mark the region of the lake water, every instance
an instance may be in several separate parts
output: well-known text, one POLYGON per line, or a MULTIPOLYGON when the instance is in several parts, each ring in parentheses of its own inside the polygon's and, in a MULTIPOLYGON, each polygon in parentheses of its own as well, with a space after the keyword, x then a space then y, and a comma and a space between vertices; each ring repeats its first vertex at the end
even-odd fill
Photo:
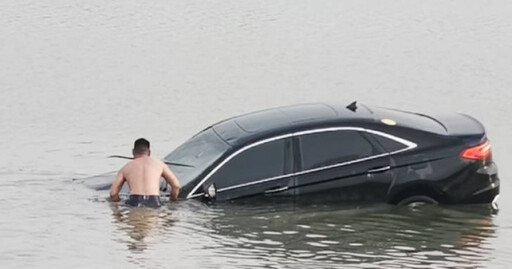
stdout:
POLYGON ((0 268, 11 268, 426 268, 507 268, 512 260, 512 221, 510 167, 512 96, 512 2, 507 0, 478 1, 468 0, 439 1, 335 0, 303 1, 198 1, 3 0, 0 5, 0 137, 2 152, 0 160, 0 268), (133 210, 106 202, 107 192, 91 189, 82 179, 121 168, 125 161, 105 158, 113 154, 129 155, 134 138, 144 136, 152 142, 153 156, 162 157, 199 130, 226 117, 269 107, 300 103, 330 101, 349 102, 353 100, 375 105, 418 111, 455 111, 469 113, 484 123, 492 143, 501 181, 500 212, 494 214, 485 206, 429 207, 414 210, 386 205, 339 206, 316 204, 226 204, 209 207, 193 200, 167 204, 159 210, 133 210))

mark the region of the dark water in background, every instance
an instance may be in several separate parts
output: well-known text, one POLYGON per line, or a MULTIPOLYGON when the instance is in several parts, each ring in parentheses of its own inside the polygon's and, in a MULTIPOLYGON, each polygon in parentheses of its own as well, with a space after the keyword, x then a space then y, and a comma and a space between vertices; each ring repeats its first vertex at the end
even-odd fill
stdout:
POLYGON ((506 268, 512 260, 510 190, 510 123, 512 90, 512 15, 512 1, 323 1, 17 1, 0 2, 0 137, 2 152, 0 159, 0 268, 154 268, 158 267, 205 268, 453 268, 506 268), (197 131, 226 117, 267 107, 317 101, 356 100, 371 104, 425 112, 442 110, 463 112, 473 115, 485 124, 492 142, 502 181, 501 211, 493 216, 485 206, 431 207, 413 210, 384 205, 345 206, 305 204, 227 204, 211 207, 192 201, 169 204, 159 210, 131 210, 105 202, 107 192, 88 189, 86 182, 73 182, 71 178, 83 178, 118 169, 125 161, 105 158, 112 154, 129 154, 132 141, 142 135, 152 141, 154 156, 162 157, 197 131))

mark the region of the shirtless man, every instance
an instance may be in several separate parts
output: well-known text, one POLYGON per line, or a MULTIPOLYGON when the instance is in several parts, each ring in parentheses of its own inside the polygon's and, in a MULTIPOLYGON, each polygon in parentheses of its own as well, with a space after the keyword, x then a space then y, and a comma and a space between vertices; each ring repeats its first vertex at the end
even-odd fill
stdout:
POLYGON ((170 199, 176 201, 178 197, 180 186, 178 179, 165 163, 159 160, 150 157, 150 142, 143 138, 135 140, 133 151, 134 160, 128 163, 118 172, 117 176, 112 185, 110 191, 110 195, 111 201, 120 201, 119 193, 125 181, 127 182, 130 190, 130 195, 126 203, 132 206, 144 206, 157 207, 161 205, 160 198, 160 177, 163 177, 171 187, 171 194, 170 199))

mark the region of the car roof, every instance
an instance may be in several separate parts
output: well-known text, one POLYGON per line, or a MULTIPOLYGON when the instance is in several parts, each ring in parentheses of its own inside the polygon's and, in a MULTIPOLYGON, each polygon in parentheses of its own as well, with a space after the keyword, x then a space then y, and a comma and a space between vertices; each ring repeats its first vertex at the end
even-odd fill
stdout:
POLYGON ((372 112, 367 106, 353 103, 355 109, 348 108, 345 104, 310 103, 290 106, 273 108, 254 112, 234 117, 215 124, 211 126, 216 133, 228 144, 235 147, 246 144, 248 142, 304 129, 317 127, 339 123, 356 122, 360 123, 367 122, 375 122, 372 112))

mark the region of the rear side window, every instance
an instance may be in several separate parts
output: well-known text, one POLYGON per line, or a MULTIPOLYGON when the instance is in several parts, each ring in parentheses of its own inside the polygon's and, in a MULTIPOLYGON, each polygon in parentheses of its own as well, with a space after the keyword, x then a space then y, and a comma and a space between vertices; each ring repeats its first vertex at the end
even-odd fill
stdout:
POLYGON ((394 140, 384 137, 380 135, 372 134, 372 135, 383 148, 388 152, 392 152, 400 150, 405 149, 407 146, 394 140))
POLYGON ((283 175, 292 170, 292 161, 286 158, 287 154, 285 154, 286 149, 290 148, 289 143, 287 143, 285 139, 281 139, 263 144, 249 149, 239 154, 229 161, 216 172, 212 177, 212 181, 216 183, 219 188, 229 187, 232 186, 283 175))
POLYGON ((356 160, 375 155, 379 153, 358 131, 342 130, 340 131, 325 132, 303 135, 299 137, 299 141, 301 149, 302 159, 302 169, 305 170, 317 168, 340 163, 356 160))

